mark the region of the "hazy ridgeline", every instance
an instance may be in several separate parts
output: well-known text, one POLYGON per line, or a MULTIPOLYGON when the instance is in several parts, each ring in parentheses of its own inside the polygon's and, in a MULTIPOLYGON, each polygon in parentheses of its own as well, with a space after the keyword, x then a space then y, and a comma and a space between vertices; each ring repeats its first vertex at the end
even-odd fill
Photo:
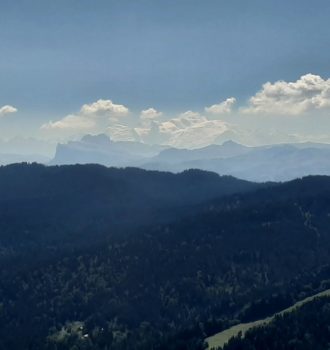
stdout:
POLYGON ((260 182, 271 181, 287 181, 297 178, 312 175, 330 175, 330 144, 309 142, 303 143, 278 144, 254 147, 249 147, 229 140, 201 148, 189 149, 176 148, 164 145, 151 144, 129 141, 113 141, 105 134, 86 135, 78 141, 71 141, 57 145, 54 156, 49 156, 54 152, 47 152, 48 156, 37 153, 37 146, 43 150, 42 144, 36 144, 32 150, 36 152, 35 154, 21 154, 24 145, 15 151, 19 153, 3 153, 1 146, 0 161, 3 165, 22 162, 36 162, 50 165, 95 164, 114 167, 136 167, 149 170, 166 171, 177 173, 191 169, 197 169, 214 172, 220 175, 227 175, 250 181, 260 182))
POLYGON ((198 169, 215 172, 221 175, 229 175, 246 180, 259 182, 270 181, 286 181, 309 175, 330 175, 330 144, 314 143, 280 144, 267 146, 249 147, 231 141, 227 141, 221 144, 212 144, 206 147, 194 149, 179 149, 166 146, 152 145, 136 142, 112 142, 107 135, 86 135, 79 141, 72 141, 65 144, 58 144, 55 156, 49 164, 83 164, 94 163, 117 167, 134 166, 151 170, 170 171, 176 173, 189 169, 198 169))

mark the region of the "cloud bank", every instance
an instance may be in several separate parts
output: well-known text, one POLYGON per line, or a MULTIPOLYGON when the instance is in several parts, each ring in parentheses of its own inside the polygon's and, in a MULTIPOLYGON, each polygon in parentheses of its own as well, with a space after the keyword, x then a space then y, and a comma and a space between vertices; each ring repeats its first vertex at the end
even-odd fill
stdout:
POLYGON ((268 133, 261 130, 254 120, 248 130, 239 125, 243 125, 242 121, 252 120, 255 115, 265 116, 265 120, 271 120, 275 121, 277 116, 302 116, 309 113, 330 110, 330 79, 326 80, 317 75, 306 74, 294 82, 279 81, 272 83, 267 81, 254 96, 250 97, 246 104, 236 108, 238 102, 236 98, 232 97, 220 102, 204 108, 204 113, 195 112, 190 110, 177 115, 167 115, 153 107, 145 109, 138 113, 132 113, 124 104, 116 104, 110 100, 99 100, 90 104, 84 104, 78 113, 68 115, 57 121, 50 121, 41 127, 42 131, 63 135, 79 135, 87 133, 95 133, 106 132, 114 141, 133 141, 171 145, 171 146, 192 148, 205 146, 214 143, 219 143, 229 139, 256 145, 256 140, 261 138, 265 142, 277 139, 281 142, 291 140, 293 135, 286 137, 285 133, 272 129, 268 133), (238 125, 227 122, 234 115, 238 125), (130 115, 134 118, 125 118, 130 115), (273 119, 266 118, 270 115, 273 119))

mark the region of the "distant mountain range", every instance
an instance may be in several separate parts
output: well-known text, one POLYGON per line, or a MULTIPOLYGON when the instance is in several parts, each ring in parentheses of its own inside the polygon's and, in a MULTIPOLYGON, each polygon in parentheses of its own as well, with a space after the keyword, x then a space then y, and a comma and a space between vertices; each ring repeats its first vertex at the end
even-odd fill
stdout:
MULTIPOLYGON (((205 150, 205 156, 203 157, 192 159, 193 153, 188 152, 189 156, 179 159, 178 155, 182 155, 182 151, 175 152, 171 158, 165 156, 165 161, 162 153, 148 163, 144 164, 144 168, 148 169, 178 172, 191 168, 213 171, 219 174, 225 175, 229 174, 236 177, 252 181, 285 181, 309 175, 330 175, 330 149, 328 145, 299 144, 286 145, 278 145, 252 148, 241 146, 241 153, 231 156, 223 150, 230 148, 226 142, 223 146, 219 146, 218 152, 222 155, 218 157, 213 157, 205 150)), ((238 144, 230 143, 234 150, 239 150, 238 144)))
POLYGON ((145 161, 153 157, 154 157, 167 147, 156 145, 150 145, 137 142, 125 141, 119 141, 117 142, 111 141, 109 137, 103 134, 94 136, 90 135, 85 136, 79 141, 72 141, 65 144, 58 144, 54 159, 49 163, 53 165, 76 164, 82 164, 95 163, 107 166, 115 166, 117 167, 133 165, 138 162, 145 161))
POLYGON ((212 145, 197 149, 179 149, 156 145, 150 145, 137 142, 112 142, 107 135, 86 135, 79 141, 72 141, 66 144, 58 144, 54 159, 50 163, 51 165, 96 163, 108 166, 121 167, 134 166, 149 170, 179 172, 193 168, 215 172, 221 175, 231 175, 243 179, 260 182, 267 181, 285 181, 309 175, 330 175, 330 144, 312 143, 283 144, 257 147, 248 147, 228 140, 221 145, 212 145))

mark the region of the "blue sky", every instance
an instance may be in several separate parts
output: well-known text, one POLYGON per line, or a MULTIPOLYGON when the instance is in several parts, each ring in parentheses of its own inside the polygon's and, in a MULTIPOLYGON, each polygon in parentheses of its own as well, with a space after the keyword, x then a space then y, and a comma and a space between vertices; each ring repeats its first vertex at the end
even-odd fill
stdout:
POLYGON ((330 45, 330 2, 326 0, 309 1, 305 0, 253 0, 247 1, 239 0, 106 0, 58 0, 54 1, 36 0, 23 1, 0 0, 0 106, 12 105, 19 111, 9 118, 1 118, 0 137, 22 133, 22 128, 32 135, 42 124, 52 120, 58 120, 69 114, 79 111, 82 105, 92 103, 100 99, 113 101, 126 106, 134 113, 152 107, 168 115, 190 110, 203 111, 205 107, 234 96, 238 105, 244 105, 248 99, 259 91, 264 83, 281 80, 294 82, 307 73, 319 75, 324 79, 329 79, 330 45))

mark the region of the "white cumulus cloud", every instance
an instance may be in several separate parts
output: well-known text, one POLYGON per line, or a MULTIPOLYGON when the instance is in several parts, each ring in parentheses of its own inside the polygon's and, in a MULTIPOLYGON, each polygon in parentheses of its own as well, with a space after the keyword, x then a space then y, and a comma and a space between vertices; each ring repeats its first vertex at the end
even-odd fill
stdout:
POLYGON ((17 109, 14 107, 10 105, 6 105, 2 107, 0 107, 0 117, 3 117, 9 114, 12 114, 17 112, 17 109))
POLYGON ((112 119, 117 119, 123 116, 126 116, 129 112, 128 108, 123 105, 118 104, 114 104, 111 100, 103 100, 101 99, 91 104, 87 104, 83 105, 81 109, 80 114, 86 116, 90 116, 95 117, 100 116, 104 116, 108 117, 112 119))
POLYGON ((150 109, 143 110, 140 115, 140 120, 143 126, 148 127, 152 121, 158 120, 158 118, 162 116, 162 112, 160 112, 153 108, 148 108, 150 109))
POLYGON ((154 121, 151 123, 150 128, 136 128, 135 131, 139 135, 141 140, 145 142, 155 143, 159 143, 182 148, 193 148, 202 147, 215 142, 219 136, 228 131, 230 125, 220 120, 210 120, 204 116, 196 112, 191 111, 187 111, 174 118, 162 122, 154 121))
POLYGON ((160 112, 153 108, 148 108, 150 109, 143 110, 141 113, 141 119, 155 119, 159 118, 162 114, 162 112, 160 112))
POLYGON ((57 121, 51 121, 42 125, 41 128, 43 130, 57 132, 69 135, 75 133, 92 132, 102 132, 111 126, 119 122, 121 119, 129 114, 129 109, 123 105, 115 104, 110 100, 103 100, 102 99, 90 104, 84 104, 78 113, 68 115, 57 121))
POLYGON ((330 108, 330 79, 326 80, 317 75, 309 74, 303 76, 295 82, 278 81, 274 83, 266 82, 258 93, 250 98, 248 106, 241 109, 243 113, 257 114, 255 113, 271 114, 296 115, 315 110, 330 108))
POLYGON ((232 97, 231 97, 220 103, 219 104, 215 104, 211 106, 207 107, 205 107, 205 112, 216 115, 223 114, 227 114, 232 112, 232 109, 236 102, 236 98, 232 97))

